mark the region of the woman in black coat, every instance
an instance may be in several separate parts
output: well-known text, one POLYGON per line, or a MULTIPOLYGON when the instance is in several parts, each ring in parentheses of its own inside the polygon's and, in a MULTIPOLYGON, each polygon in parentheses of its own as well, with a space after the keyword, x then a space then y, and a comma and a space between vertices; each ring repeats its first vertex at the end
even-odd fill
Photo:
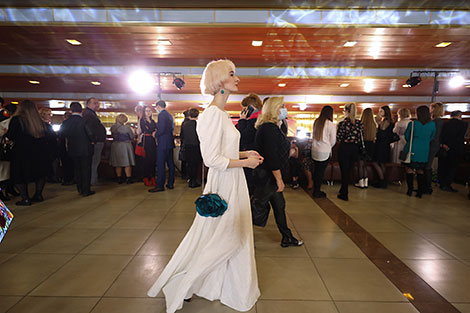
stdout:
POLYGON ((281 247, 296 246, 300 246, 304 243, 294 237, 287 225, 285 210, 285 200, 282 193, 285 187, 282 177, 282 172, 288 165, 288 158, 290 145, 286 137, 280 128, 280 116, 286 115, 286 111, 282 97, 272 97, 263 105, 262 114, 258 117, 255 127, 257 130, 255 138, 255 145, 258 152, 264 159, 263 164, 259 166, 255 170, 256 187, 252 199, 253 220, 255 225, 261 226, 265 226, 269 213, 269 205, 271 205, 278 228, 282 236, 281 247))
POLYGON ((156 144, 155 140, 154 135, 156 131, 156 122, 152 118, 153 109, 147 105, 144 109, 143 116, 140 120, 140 127, 142 134, 142 144, 145 150, 145 156, 143 161, 142 174, 144 178, 144 184, 147 186, 156 186, 155 176, 156 172, 156 144))
POLYGON ((393 132, 394 124, 392 120, 391 109, 387 106, 382 106, 379 111, 380 121, 378 125, 376 137, 375 148, 375 156, 374 161, 372 164, 377 173, 378 181, 371 184, 377 188, 387 188, 387 183, 385 179, 385 163, 390 162, 391 149, 390 145, 393 141, 393 132))
POLYGON ((31 205, 32 202, 39 202, 43 201, 42 191, 45 185, 45 180, 50 166, 52 150, 56 143, 55 134, 50 126, 43 122, 34 103, 29 100, 24 100, 11 120, 8 131, 5 136, 14 142, 12 163, 11 161, 11 167, 17 188, 19 189, 22 200, 15 203, 18 205, 31 205), (28 182, 35 182, 35 195, 30 199, 28 192, 28 182))

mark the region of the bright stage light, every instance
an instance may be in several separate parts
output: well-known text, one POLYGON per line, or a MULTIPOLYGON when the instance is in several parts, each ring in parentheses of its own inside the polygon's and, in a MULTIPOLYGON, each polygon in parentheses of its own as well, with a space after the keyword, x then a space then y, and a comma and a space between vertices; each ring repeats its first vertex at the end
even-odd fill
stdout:
POLYGON ((453 77, 452 77, 450 81, 449 82, 449 86, 453 88, 456 88, 461 86, 465 83, 465 79, 462 76, 458 75, 453 77))
POLYGON ((131 89, 137 93, 141 94, 145 94, 151 92, 155 85, 155 83, 154 79, 152 75, 142 70, 138 70, 140 71, 133 72, 129 77, 128 81, 131 88, 131 89))

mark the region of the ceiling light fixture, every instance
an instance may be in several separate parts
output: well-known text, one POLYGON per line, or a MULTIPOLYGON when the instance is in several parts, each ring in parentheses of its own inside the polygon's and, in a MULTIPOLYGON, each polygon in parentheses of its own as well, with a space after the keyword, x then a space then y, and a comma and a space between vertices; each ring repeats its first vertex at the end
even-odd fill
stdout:
POLYGON ((345 88, 349 86, 351 84, 347 83, 344 83, 340 84, 340 86, 341 88, 345 88))
POLYGON ((154 88, 155 84, 155 82, 153 76, 149 73, 142 70, 140 70, 133 72, 129 77, 128 82, 132 90, 133 90, 137 93, 141 94, 145 94, 149 92, 154 88))
POLYGON ((40 82, 39 81, 31 80, 30 79, 29 83, 34 84, 40 84, 40 82))
POLYGON ((81 45, 82 43, 80 41, 73 39, 66 39, 67 42, 72 45, 81 45))
POLYGON ((172 45, 171 41, 167 39, 158 39, 157 41, 157 45, 169 46, 172 45))
POLYGON ((284 83, 279 83, 278 86, 281 87, 281 88, 286 86, 288 84, 284 83))
POLYGON ((440 43, 435 45, 435 47, 437 47, 441 48, 446 47, 452 44, 452 42, 442 42, 440 43))
POLYGON ((450 81, 449 82, 449 86, 452 88, 456 88, 460 87, 465 84, 465 80, 462 75, 458 75, 453 77, 452 77, 450 81))
POLYGON ((252 46, 253 46, 257 47, 262 46, 263 42, 264 41, 259 41, 253 40, 252 42, 252 46))
POLYGON ((409 88, 412 87, 408 84, 403 84, 402 87, 405 88, 409 88))
POLYGON ((101 85, 101 82, 97 81, 92 81, 91 84, 97 86, 101 85))
POLYGON ((351 47, 355 46, 358 42, 356 41, 348 41, 342 46, 347 47, 351 47))
POLYGON ((406 82, 405 86, 406 85, 408 85, 409 88, 419 85, 422 81, 422 80, 420 76, 411 76, 413 74, 410 74, 410 77, 406 82))
POLYGON ((174 75, 173 84, 178 90, 180 90, 185 86, 184 75, 183 78, 184 79, 178 78, 175 76, 174 75))

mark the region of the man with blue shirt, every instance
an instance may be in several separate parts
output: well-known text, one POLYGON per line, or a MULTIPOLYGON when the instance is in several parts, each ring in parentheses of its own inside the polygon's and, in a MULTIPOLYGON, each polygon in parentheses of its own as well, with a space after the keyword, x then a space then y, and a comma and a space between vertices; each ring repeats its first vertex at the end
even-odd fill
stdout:
POLYGON ((157 143, 157 172, 156 187, 148 191, 151 192, 158 192, 166 190, 164 188, 166 177, 166 166, 168 166, 169 172, 168 181, 165 188, 174 189, 174 169, 173 150, 175 147, 173 134, 174 130, 174 123, 172 115, 166 111, 166 102, 160 99, 156 104, 156 110, 158 113, 158 117, 157 128, 155 136, 157 143))

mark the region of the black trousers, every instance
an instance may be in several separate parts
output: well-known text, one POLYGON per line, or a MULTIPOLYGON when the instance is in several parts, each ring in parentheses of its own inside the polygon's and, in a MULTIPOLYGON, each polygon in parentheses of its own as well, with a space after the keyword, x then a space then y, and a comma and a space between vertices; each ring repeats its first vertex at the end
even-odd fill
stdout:
POLYGON ((459 163, 460 155, 457 153, 452 153, 450 149, 445 158, 439 156, 438 163, 438 177, 439 183, 441 187, 446 187, 450 186, 453 182, 455 177, 456 171, 458 167, 460 162, 459 163))
POLYGON ((285 200, 282 192, 277 192, 277 186, 273 186, 271 182, 266 184, 257 184, 251 203, 252 207, 253 219, 254 224, 258 226, 265 226, 269 215, 270 207, 272 208, 277 226, 283 238, 288 238, 292 237, 291 231, 288 227, 285 211, 285 200))
POLYGON ((339 193, 343 195, 348 195, 348 189, 350 173, 351 168, 353 168, 354 164, 358 159, 359 153, 359 146, 353 143, 347 143, 341 142, 339 146, 338 153, 338 159, 340 167, 341 173, 341 187, 339 193))
POLYGON ((184 151, 185 155, 185 159, 187 164, 186 166, 187 170, 187 174, 190 181, 190 183, 196 183, 198 180, 199 169, 202 161, 202 158, 199 145, 185 145, 184 151))
POLYGON ((299 177, 300 173, 300 170, 301 166, 299 160, 296 158, 290 157, 289 159, 289 163, 291 175, 293 177, 299 177))
POLYGON ((86 194, 90 192, 91 180, 92 158, 91 154, 90 156, 78 157, 72 157, 74 164, 75 177, 77 185, 77 189, 80 194, 86 194))
POLYGON ((62 169, 63 173, 63 182, 73 182, 74 178, 74 164, 72 159, 67 155, 62 155, 64 156, 61 156, 62 169))
POLYGON ((327 160, 323 161, 315 161, 314 159, 314 169, 313 174, 314 188, 313 195, 318 194, 321 190, 321 185, 323 181, 325 170, 328 164, 329 160, 328 158, 327 160))

